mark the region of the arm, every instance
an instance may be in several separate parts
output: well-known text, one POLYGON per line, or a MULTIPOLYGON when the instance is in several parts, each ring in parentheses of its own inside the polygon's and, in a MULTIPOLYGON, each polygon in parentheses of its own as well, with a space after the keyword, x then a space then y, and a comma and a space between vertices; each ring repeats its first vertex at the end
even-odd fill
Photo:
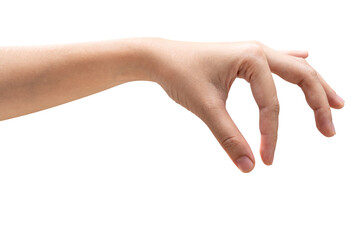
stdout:
POLYGON ((234 163, 244 172, 250 172, 254 167, 255 159, 248 144, 226 110, 225 105, 230 88, 235 78, 242 78, 249 82, 254 97, 259 107, 260 117, 259 123, 261 135, 261 144, 260 151, 263 162, 267 165, 272 165, 277 139, 279 105, 276 91, 272 76, 272 72, 289 82, 300 86, 305 95, 308 104, 313 109, 318 130, 324 135, 330 137, 335 134, 330 108, 343 108, 344 102, 317 72, 303 59, 307 57, 307 52, 279 52, 257 42, 204 43, 176 41, 154 38, 136 38, 101 42, 39 47, 14 47, 0 48, 0 120, 6 119, 34 112, 74 100, 106 89, 128 81, 139 80, 149 80, 160 84, 172 99, 198 116, 207 125, 234 163))
POLYGON ((146 42, 151 43, 143 39, 125 39, 119 40, 88 43, 34 47, 0 47, 0 120, 8 119, 48 108, 90 95, 95 93, 129 81, 145 79, 149 79, 149 67, 147 58, 152 56, 147 51, 146 42))

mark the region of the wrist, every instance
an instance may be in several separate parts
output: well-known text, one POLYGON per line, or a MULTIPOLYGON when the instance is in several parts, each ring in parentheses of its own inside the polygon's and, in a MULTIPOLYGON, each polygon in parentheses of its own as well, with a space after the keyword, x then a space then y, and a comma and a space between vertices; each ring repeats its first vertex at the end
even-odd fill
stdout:
POLYGON ((120 45, 122 49, 122 56, 124 56, 121 61, 126 62, 127 67, 123 72, 118 75, 122 76, 126 76, 127 80, 126 81, 142 80, 146 80, 150 81, 157 82, 160 67, 159 66, 159 55, 160 49, 159 47, 164 39, 158 38, 136 38, 122 39, 120 45))

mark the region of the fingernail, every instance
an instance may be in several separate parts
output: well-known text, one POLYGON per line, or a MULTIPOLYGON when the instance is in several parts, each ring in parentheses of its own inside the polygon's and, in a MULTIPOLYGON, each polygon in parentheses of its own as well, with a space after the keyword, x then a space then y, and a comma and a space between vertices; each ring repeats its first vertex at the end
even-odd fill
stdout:
POLYGON ((333 122, 331 122, 331 125, 332 135, 335 135, 336 133, 335 128, 333 122))
POLYGON ((274 157, 273 154, 269 161, 269 165, 272 165, 273 163, 274 157))
POLYGON ((247 173, 251 171, 254 167, 254 165, 252 161, 246 156, 244 156, 236 160, 236 164, 239 169, 243 172, 247 173))
POLYGON ((345 102, 339 95, 338 95, 336 94, 337 101, 339 101, 343 106, 345 102))

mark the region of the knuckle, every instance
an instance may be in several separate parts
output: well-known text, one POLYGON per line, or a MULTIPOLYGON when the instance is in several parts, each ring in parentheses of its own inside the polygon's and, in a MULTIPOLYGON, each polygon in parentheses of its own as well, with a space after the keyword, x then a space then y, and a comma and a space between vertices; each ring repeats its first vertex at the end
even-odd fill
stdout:
POLYGON ((278 138, 278 136, 277 132, 274 134, 272 134, 271 139, 271 141, 276 142, 277 142, 278 138))
POLYGON ((277 113, 277 115, 280 111, 280 105, 277 97, 276 95, 273 99, 273 103, 272 107, 273 111, 277 113))
POLYGON ((278 101, 274 103, 271 107, 271 112, 275 113, 275 114, 279 115, 280 111, 280 105, 278 101))
POLYGON ((279 103, 273 103, 273 104, 269 106, 266 109, 265 107, 266 113, 267 114, 268 114, 272 116, 278 116, 280 112, 280 107, 279 103))
POLYGON ((246 54, 249 60, 260 59, 258 58, 263 58, 265 57, 265 53, 261 43, 260 43, 256 41, 251 41, 247 43, 246 52, 246 54))
POLYGON ((297 84, 299 87, 304 88, 302 87, 307 87, 311 85, 318 79, 318 75, 317 71, 312 68, 312 67, 307 64, 306 64, 304 68, 303 74, 300 77, 300 79, 298 83, 297 84))
POLYGON ((260 47, 264 46, 263 45, 262 43, 256 40, 251 40, 246 43, 256 45, 260 47))
POLYGON ((317 74, 316 70, 315 70, 310 66, 307 64, 305 68, 305 72, 308 78, 310 78, 312 80, 318 78, 318 74, 317 74))
POLYGON ((241 66, 238 71, 237 76, 244 78, 249 82, 252 80, 253 73, 257 72, 257 70, 260 66, 264 66, 267 61, 266 56, 264 49, 261 44, 255 41, 249 41, 251 42, 247 42, 244 50, 242 55, 242 59, 241 66))
POLYGON ((202 100, 201 103, 202 108, 204 111, 211 112, 219 109, 221 105, 219 101, 218 100, 206 99, 204 100, 202 100))
POLYGON ((222 101, 213 99, 203 99, 199 101, 199 103, 198 114, 196 114, 202 118, 200 119, 206 119, 208 115, 209 116, 213 114, 217 114, 223 107, 224 109, 224 104, 222 101))
POLYGON ((278 137, 278 133, 276 132, 271 132, 273 133, 269 132, 269 130, 267 129, 261 129, 261 132, 262 136, 268 137, 267 138, 270 142, 277 143, 278 137))
POLYGON ((232 136, 225 138, 221 143, 221 145, 226 151, 227 152, 234 150, 237 146, 239 146, 240 143, 238 138, 236 137, 238 136, 232 136))
POLYGON ((275 96, 273 99, 271 104, 267 105, 260 105, 259 107, 261 111, 265 111, 265 114, 272 114, 279 115, 280 111, 280 105, 277 97, 275 96))
POLYGON ((314 107, 313 108, 314 111, 319 113, 323 115, 324 116, 331 117, 331 110, 329 106, 323 105, 319 105, 314 107))

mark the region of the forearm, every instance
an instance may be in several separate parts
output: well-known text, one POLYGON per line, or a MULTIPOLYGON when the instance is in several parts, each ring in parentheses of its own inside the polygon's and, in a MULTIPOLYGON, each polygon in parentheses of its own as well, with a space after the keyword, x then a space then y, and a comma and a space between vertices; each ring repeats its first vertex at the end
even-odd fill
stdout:
POLYGON ((129 81, 140 80, 150 80, 151 65, 153 61, 151 49, 152 39, 139 38, 108 41, 48 46, 24 47, 0 47, 0 120, 11 118, 38 111, 78 99, 129 81))

